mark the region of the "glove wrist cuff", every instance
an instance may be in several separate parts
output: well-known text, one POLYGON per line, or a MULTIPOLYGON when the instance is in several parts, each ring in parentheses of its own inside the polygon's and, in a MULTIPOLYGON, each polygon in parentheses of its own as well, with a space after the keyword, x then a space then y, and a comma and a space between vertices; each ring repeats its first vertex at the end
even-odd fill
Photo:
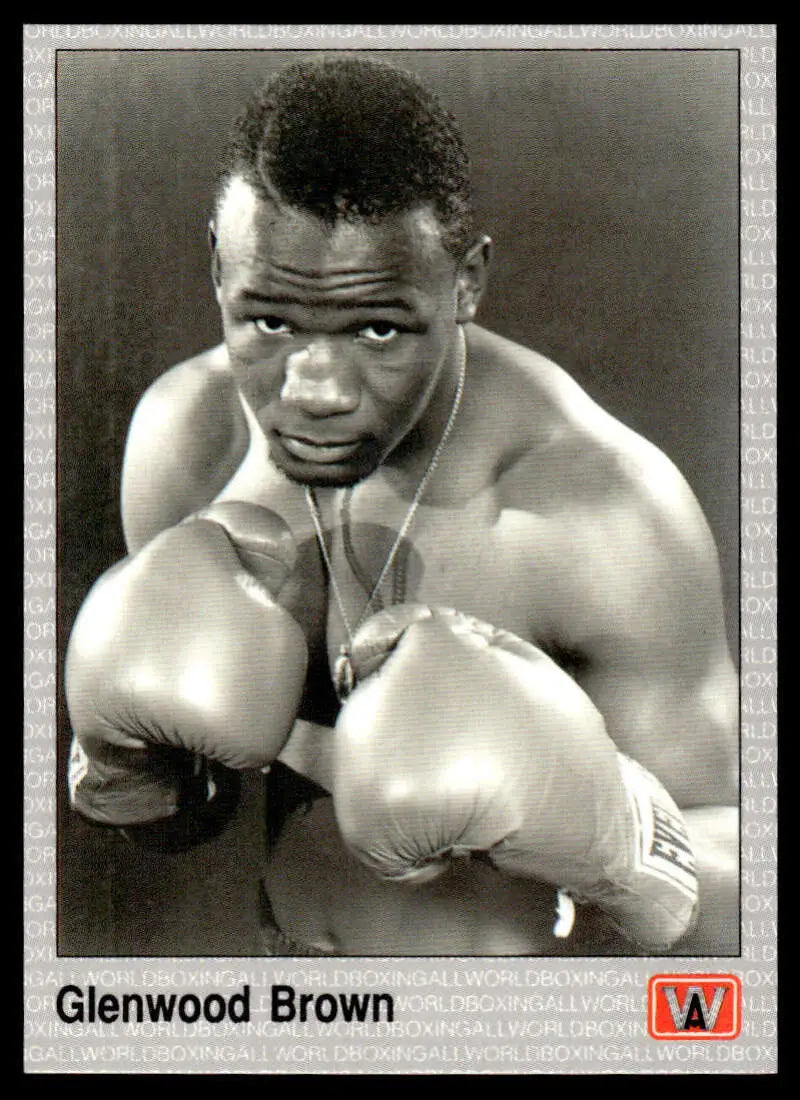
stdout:
POLYGON ((625 836, 604 866, 602 879, 590 888, 580 891, 581 898, 603 909, 625 934, 642 947, 667 949, 692 928, 697 916, 698 904, 698 887, 694 856, 682 813, 658 779, 631 758, 618 752, 617 760, 624 791, 625 836))

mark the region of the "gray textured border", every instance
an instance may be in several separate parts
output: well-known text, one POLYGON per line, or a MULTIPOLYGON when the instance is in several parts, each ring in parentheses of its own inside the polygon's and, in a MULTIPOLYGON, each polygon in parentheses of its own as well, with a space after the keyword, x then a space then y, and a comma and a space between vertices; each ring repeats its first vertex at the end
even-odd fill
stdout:
POLYGON ((776 251, 775 84, 776 28, 773 24, 639 25, 76 25, 28 24, 23 29, 24 220, 24 1058, 28 1072, 483 1073, 773 1073, 777 1065, 776 881, 777 651, 776 614, 776 251), (464 48, 736 49, 741 57, 741 455, 742 955, 741 959, 604 960, 390 960, 322 960, 60 959, 55 952, 56 729, 55 278, 55 53, 56 49, 320 48, 464 48), (53 1010, 57 988, 69 982, 127 989, 231 992, 246 982, 254 989, 251 1025, 65 1025, 53 1010), (743 1029, 738 1041, 661 1043, 647 1038, 645 1011, 647 978, 661 971, 739 974, 744 986, 743 1029), (281 979, 304 989, 391 989, 396 998, 398 1024, 271 1025, 266 1009, 266 990, 281 979))

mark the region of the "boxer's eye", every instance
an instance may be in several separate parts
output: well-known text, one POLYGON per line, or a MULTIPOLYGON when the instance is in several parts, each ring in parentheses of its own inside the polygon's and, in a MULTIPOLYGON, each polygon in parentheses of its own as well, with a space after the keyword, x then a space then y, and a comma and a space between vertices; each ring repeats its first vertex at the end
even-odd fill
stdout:
POLYGON ((254 324, 257 330, 262 333, 268 335, 283 335, 292 332, 289 326, 282 318, 272 315, 256 318, 254 324))
POLYGON ((399 332, 397 328, 389 322, 383 321, 378 321, 366 326, 359 330, 359 335, 369 342, 376 344, 387 344, 396 338, 399 332))

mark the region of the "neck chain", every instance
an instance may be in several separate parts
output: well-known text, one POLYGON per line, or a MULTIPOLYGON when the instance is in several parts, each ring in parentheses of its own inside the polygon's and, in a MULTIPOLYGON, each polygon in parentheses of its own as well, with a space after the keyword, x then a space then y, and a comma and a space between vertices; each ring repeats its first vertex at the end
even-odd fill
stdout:
POLYGON ((336 579, 324 537, 320 510, 313 487, 306 485, 305 496, 314 526, 317 539, 329 578, 331 587, 347 634, 347 641, 341 645, 334 669, 335 686, 338 698, 343 702, 353 689, 355 680, 351 658, 351 651, 355 634, 372 611, 376 597, 395 560, 399 548, 410 528, 428 485, 438 465, 445 446, 453 428, 463 394, 466 372, 466 349, 463 333, 460 329, 460 362, 458 380, 452 407, 439 442, 430 459, 414 494, 408 511, 393 543, 382 569, 369 594, 365 605, 355 624, 350 623, 336 579))

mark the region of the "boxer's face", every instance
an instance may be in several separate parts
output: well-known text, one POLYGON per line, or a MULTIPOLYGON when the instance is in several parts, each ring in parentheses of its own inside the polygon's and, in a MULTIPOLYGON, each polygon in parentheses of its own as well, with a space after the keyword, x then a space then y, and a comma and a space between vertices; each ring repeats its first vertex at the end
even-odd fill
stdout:
POLYGON ((329 227, 306 212, 261 199, 245 181, 233 180, 221 204, 213 230, 216 288, 231 365, 238 385, 268 439, 273 461, 293 480, 322 485, 344 485, 360 480, 379 466, 424 414, 445 365, 454 363, 459 323, 471 319, 477 299, 471 294, 455 260, 442 246, 437 219, 424 207, 386 219, 377 225, 341 222, 329 227))

